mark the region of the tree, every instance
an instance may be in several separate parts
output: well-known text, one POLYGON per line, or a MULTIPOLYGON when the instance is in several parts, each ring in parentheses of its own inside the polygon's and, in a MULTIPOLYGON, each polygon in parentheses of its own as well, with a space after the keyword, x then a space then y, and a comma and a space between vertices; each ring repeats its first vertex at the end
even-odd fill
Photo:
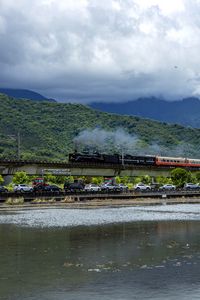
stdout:
POLYGON ((195 175, 197 182, 200 182, 200 171, 198 171, 195 175))
POLYGON ((122 177, 121 178, 121 182, 119 183, 127 184, 129 181, 129 176, 124 176, 122 177))
POLYGON ((65 182, 66 176, 64 175, 56 175, 55 178, 55 183, 58 184, 64 184, 65 182))
POLYGON ((0 175, 0 185, 2 185, 4 181, 3 177, 4 176, 0 175))
POLYGON ((172 182, 171 178, 166 177, 162 176, 157 176, 156 179, 156 183, 160 184, 158 185, 171 184, 172 182))
POLYGON ((142 177, 137 176, 139 177, 134 177, 134 184, 136 184, 142 182, 142 177))
POLYGON ((56 176, 52 174, 49 173, 44 175, 45 182, 56 183, 56 176))
POLYGON ((92 177, 92 181, 90 181, 94 184, 98 184, 96 185, 102 184, 104 179, 102 178, 104 177, 92 177))
POLYGON ((121 178, 118 176, 115 177, 115 182, 118 184, 122 183, 121 182, 121 178))
POLYGON ((186 170, 181 168, 177 168, 171 171, 171 176, 173 184, 174 184, 178 187, 183 187, 184 184, 191 180, 192 174, 191 176, 191 172, 189 172, 186 170))
POLYGON ((74 181, 74 177, 72 176, 66 176, 65 179, 65 181, 63 182, 68 183, 73 183, 74 181))
POLYGON ((13 177, 13 183, 18 184, 24 184, 29 182, 29 177, 25 171, 19 171, 15 173, 13 177))
POLYGON ((146 175, 142 176, 142 182, 146 184, 150 184, 151 182, 151 177, 149 175, 146 175))

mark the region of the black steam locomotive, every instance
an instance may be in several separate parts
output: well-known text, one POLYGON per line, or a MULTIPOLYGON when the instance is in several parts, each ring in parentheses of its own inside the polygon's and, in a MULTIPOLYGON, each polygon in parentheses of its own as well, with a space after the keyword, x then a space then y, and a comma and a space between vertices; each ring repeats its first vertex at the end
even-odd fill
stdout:
POLYGON ((136 165, 157 166, 170 167, 174 168, 179 167, 187 168, 193 170, 200 170, 200 159, 196 159, 180 157, 174 157, 152 156, 148 155, 144 156, 139 156, 124 154, 126 155, 120 155, 116 154, 112 155, 106 154, 101 154, 97 152, 92 153, 86 152, 81 153, 75 152, 69 155, 69 162, 76 163, 92 163, 99 164, 97 163, 107 164, 130 165, 136 165))
POLYGON ((112 154, 114 155, 105 154, 101 154, 97 152, 92 153, 86 152, 81 153, 75 152, 70 154, 69 155, 69 162, 78 163, 78 162, 83 163, 92 163, 113 164, 140 165, 155 165, 156 163, 156 157, 154 156, 141 156, 127 155, 129 154, 124 155, 112 154))

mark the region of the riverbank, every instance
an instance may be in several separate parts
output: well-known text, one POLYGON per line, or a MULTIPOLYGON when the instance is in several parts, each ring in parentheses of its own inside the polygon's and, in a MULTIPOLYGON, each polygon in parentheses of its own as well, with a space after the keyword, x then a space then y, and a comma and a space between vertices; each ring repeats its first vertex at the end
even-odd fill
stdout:
POLYGON ((62 208, 77 209, 75 208, 91 209, 111 207, 115 208, 120 207, 148 206, 164 205, 187 204, 200 204, 200 197, 193 197, 189 198, 181 197, 175 198, 169 198, 155 199, 151 198, 117 199, 97 199, 82 201, 77 201, 69 200, 65 202, 59 201, 54 202, 50 201, 42 202, 34 202, 19 204, 10 204, 2 203, 0 206, 0 211, 11 210, 27 209, 48 208, 62 208))

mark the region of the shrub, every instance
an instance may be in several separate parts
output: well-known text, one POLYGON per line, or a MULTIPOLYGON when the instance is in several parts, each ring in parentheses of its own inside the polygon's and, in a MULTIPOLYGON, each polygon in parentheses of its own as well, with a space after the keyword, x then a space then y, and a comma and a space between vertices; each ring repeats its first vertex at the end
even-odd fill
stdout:
POLYGON ((20 205, 24 204, 24 198, 23 197, 17 198, 13 198, 9 197, 6 201, 5 204, 10 205, 20 205))

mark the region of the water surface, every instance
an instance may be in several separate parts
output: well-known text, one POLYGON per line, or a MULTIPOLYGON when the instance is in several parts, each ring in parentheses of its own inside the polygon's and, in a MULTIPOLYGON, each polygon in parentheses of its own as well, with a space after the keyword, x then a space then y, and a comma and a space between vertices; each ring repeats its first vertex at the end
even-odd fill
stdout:
POLYGON ((200 205, 183 205, 140 208, 81 210, 53 210, 23 211, 16 213, 0 213, 0 299, 7 300, 24 299, 33 300, 40 299, 59 300, 92 299, 96 300, 129 299, 199 299, 200 286, 199 282, 200 274, 200 205))

